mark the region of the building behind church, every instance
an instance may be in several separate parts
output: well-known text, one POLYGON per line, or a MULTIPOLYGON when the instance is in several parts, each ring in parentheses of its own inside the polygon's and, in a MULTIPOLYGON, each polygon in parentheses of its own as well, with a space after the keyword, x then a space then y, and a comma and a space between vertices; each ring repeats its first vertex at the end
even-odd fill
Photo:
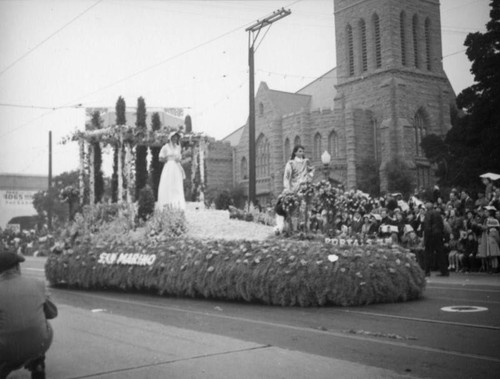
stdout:
MULTIPOLYGON (((439 0, 334 0, 337 66, 295 93, 285 92, 269 88, 266 83, 260 83, 256 96, 256 192, 261 205, 282 192, 284 168, 294 146, 299 144, 305 146, 306 154, 317 168, 321 166, 321 154, 326 150, 331 156, 331 178, 353 189, 365 173, 364 168, 368 163, 375 164, 379 172, 381 189, 387 189, 387 164, 397 158, 405 163, 411 174, 414 186, 427 187, 434 183, 433 170, 420 145, 422 138, 428 134, 445 135, 450 128, 450 111, 455 105, 455 94, 443 69, 439 0)), ((223 139, 228 150, 232 149, 232 185, 248 188, 248 123, 223 139)))

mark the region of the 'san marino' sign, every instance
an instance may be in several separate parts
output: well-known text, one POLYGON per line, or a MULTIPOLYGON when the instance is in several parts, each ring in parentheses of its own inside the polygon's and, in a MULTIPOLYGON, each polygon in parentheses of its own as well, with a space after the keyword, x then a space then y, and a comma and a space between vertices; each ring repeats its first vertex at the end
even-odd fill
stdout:
POLYGON ((107 265, 121 264, 124 265, 150 266, 154 263, 156 259, 156 255, 152 254, 128 253, 100 253, 99 259, 97 263, 107 265))

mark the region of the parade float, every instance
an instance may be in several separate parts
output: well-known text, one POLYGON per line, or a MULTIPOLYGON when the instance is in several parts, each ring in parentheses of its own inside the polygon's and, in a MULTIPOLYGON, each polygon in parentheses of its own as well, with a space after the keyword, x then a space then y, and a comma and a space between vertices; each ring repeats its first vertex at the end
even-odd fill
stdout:
MULTIPOLYGON (((310 231, 309 209, 314 208, 317 215, 333 215, 344 203, 338 191, 325 181, 308 184, 295 196, 286 196, 284 205, 289 215, 287 222, 290 226, 303 218, 306 226, 299 234, 271 235, 267 240, 228 240, 221 236, 200 239, 185 235, 187 226, 183 212, 173 210, 155 211, 145 220, 138 220, 136 202, 128 185, 133 169, 132 150, 135 145, 159 146, 166 141, 169 130, 143 132, 138 135, 135 129, 121 124, 102 130, 90 130, 75 134, 72 139, 80 144, 81 177, 79 191, 82 199, 87 191, 89 201, 60 235, 60 239, 46 261, 46 276, 51 285, 86 290, 113 290, 152 293, 165 296, 193 297, 250 302, 286 306, 323 306, 332 305, 347 306, 415 300, 422 296, 425 285, 425 277, 413 254, 399 246, 381 241, 329 238, 325 229, 310 231), (93 145, 96 141, 113 144, 125 158, 119 169, 118 204, 94 204, 92 180, 83 180, 85 176, 92 178, 93 145)), ((184 137, 192 166, 192 181, 196 176, 198 188, 203 190, 205 136, 187 133, 184 137)), ((244 221, 230 219, 227 214, 227 223, 244 223, 244 221)))

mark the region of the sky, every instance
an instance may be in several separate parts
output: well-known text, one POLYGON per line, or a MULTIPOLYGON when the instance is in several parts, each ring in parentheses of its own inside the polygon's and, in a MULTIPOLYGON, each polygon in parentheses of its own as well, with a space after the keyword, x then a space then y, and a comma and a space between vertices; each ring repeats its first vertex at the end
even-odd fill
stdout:
MULTIPOLYGON (((85 107, 114 107, 119 96, 125 99, 127 106, 134 107, 142 95, 148 107, 181 107, 191 116, 194 130, 221 139, 244 124, 248 116, 248 33, 245 28, 281 8, 291 9, 291 14, 275 23, 259 38, 255 56, 255 88, 264 80, 271 89, 294 92, 336 66, 333 0, 243 1, 105 0, 0 0, 0 173, 12 173, 28 175, 48 175, 48 134, 52 130, 53 175, 78 169, 78 148, 76 143, 61 144, 63 139, 85 125, 85 107)), ((469 32, 484 32, 489 16, 489 0, 441 0, 441 15, 444 68, 456 93, 474 83, 463 43, 469 32)))

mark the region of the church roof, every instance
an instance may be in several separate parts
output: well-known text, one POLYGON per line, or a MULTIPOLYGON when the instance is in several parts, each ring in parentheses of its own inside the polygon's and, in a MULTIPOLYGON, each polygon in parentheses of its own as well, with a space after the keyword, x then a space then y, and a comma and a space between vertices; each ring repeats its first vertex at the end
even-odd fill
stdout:
POLYGON ((275 108, 277 112, 283 115, 300 111, 302 108, 306 109, 310 107, 309 106, 311 99, 311 95, 296 94, 292 93, 274 90, 269 90, 269 97, 275 108))
POLYGON ((245 126, 241 126, 241 127, 232 132, 221 140, 224 142, 229 142, 232 147, 234 147, 238 145, 245 126))

